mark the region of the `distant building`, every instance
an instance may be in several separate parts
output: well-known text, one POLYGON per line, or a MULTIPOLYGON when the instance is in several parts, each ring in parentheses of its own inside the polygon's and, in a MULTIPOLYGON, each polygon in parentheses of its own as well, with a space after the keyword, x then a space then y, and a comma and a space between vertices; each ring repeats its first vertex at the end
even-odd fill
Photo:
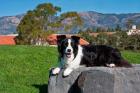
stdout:
POLYGON ((15 38, 15 37, 19 35, 17 34, 11 34, 7 35, 0 35, 0 45, 16 45, 15 38))
POLYGON ((127 35, 131 35, 140 34, 140 29, 137 29, 136 25, 133 25, 131 29, 127 32, 127 35))

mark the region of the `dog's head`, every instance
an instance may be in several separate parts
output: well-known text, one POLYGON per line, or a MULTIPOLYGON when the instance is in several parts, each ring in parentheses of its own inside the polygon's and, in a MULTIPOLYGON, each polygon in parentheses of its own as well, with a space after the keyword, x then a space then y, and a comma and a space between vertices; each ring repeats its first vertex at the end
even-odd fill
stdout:
POLYGON ((80 37, 76 36, 71 36, 71 38, 66 38, 66 35, 58 35, 57 38, 58 50, 61 57, 66 57, 64 58, 73 60, 77 54, 78 50, 78 48, 80 37))

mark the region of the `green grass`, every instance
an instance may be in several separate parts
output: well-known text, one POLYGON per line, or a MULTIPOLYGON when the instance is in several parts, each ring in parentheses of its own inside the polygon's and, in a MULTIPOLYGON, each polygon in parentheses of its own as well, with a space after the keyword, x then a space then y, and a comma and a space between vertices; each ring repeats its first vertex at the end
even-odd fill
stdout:
MULTIPOLYGON (((0 46, 0 93, 46 93, 48 80, 49 69, 57 65, 57 49, 53 47, 49 47, 33 46, 0 46)), ((129 51, 123 51, 122 53, 125 58, 126 59, 127 59, 131 62, 136 63, 140 63, 140 52, 138 53, 137 51, 137 53, 129 51)))
POLYGON ((140 64, 140 51, 136 52, 132 51, 123 51, 122 54, 123 57, 131 63, 138 64, 140 64))
POLYGON ((28 46, 0 46, 0 93, 39 93, 39 91, 42 91, 41 88, 46 87, 47 87, 48 79, 48 73, 50 68, 56 65, 57 61, 57 55, 56 48, 50 47, 29 46, 28 46), (40 87, 40 90, 39 89, 40 87))

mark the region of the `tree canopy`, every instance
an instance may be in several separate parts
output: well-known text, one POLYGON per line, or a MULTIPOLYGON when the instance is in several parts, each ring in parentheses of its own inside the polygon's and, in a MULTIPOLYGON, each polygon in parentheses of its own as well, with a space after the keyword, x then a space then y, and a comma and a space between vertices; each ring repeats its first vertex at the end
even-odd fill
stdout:
POLYGON ((48 35, 57 31, 60 29, 62 30, 62 28, 65 32, 69 32, 72 28, 76 28, 80 29, 81 26, 83 22, 82 21, 78 13, 76 12, 68 12, 64 13, 59 16, 57 16, 57 13, 61 11, 61 8, 50 3, 44 3, 39 5, 33 10, 28 11, 26 15, 23 18, 17 28, 17 33, 18 31, 19 35, 16 39, 17 43, 22 44, 35 44, 32 42, 37 42, 39 40, 45 40, 45 39, 47 36, 48 35))
POLYGON ((69 32, 72 28, 79 27, 79 30, 81 25, 82 27, 83 22, 81 18, 77 12, 67 12, 60 15, 60 20, 63 26, 64 30, 64 31, 69 32))
POLYGON ((47 34, 48 31, 50 34, 50 29, 47 29, 53 27, 60 25, 59 24, 61 23, 56 22, 52 22, 52 17, 54 17, 57 13, 61 11, 61 8, 57 6, 54 6, 50 3, 44 3, 39 5, 33 10, 28 11, 26 15, 23 18, 17 28, 17 33, 18 31, 19 35, 16 40, 18 42, 16 43, 23 44, 31 44, 33 40, 34 41, 35 41, 39 39, 41 38, 39 37, 45 37, 43 36, 47 34))

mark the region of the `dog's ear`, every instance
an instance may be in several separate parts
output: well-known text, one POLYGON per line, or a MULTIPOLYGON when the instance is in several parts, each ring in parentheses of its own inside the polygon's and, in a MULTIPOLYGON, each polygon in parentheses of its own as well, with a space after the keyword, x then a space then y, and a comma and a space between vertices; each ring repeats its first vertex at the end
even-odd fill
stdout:
POLYGON ((66 35, 57 35, 57 44, 60 45, 62 41, 62 40, 66 39, 66 35))
POLYGON ((71 36, 71 37, 75 42, 79 44, 80 37, 76 36, 71 36))

